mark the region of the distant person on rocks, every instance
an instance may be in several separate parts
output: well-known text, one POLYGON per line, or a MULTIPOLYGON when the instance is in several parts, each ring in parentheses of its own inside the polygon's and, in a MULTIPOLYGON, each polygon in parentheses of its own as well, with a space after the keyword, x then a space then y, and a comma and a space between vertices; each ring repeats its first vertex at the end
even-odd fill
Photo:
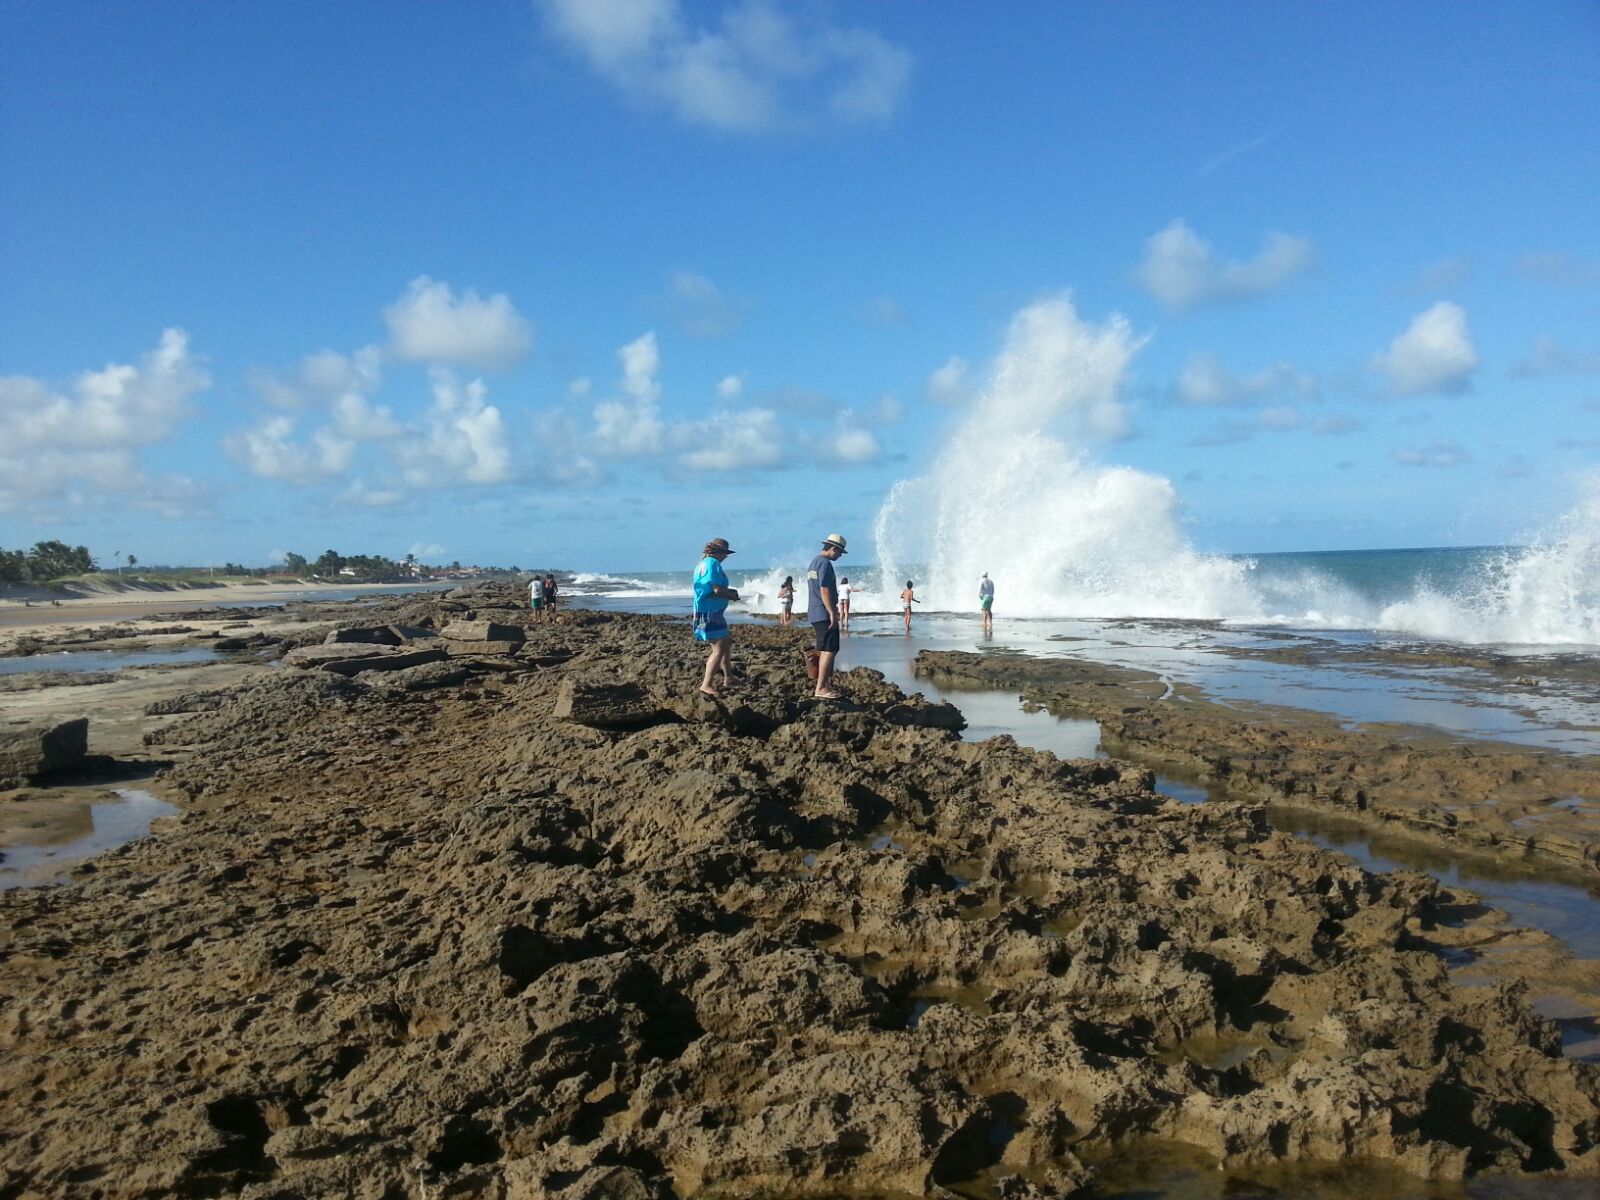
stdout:
POLYGON ((794 595, 793 576, 787 576, 779 588, 777 594, 781 607, 781 624, 788 627, 792 622, 792 611, 794 595))
POLYGON ((542 586, 542 594, 543 604, 549 618, 553 620, 556 612, 557 604, 558 585, 553 573, 547 573, 544 578, 542 586))
POLYGON ((838 604, 838 588, 833 562, 847 553, 845 537, 834 532, 825 538, 820 551, 808 568, 808 618, 815 632, 815 647, 819 656, 815 696, 822 699, 837 699, 840 695, 831 685, 835 659, 840 647, 840 614, 838 604))
POLYGON ((535 574, 529 585, 531 607, 536 621, 542 621, 543 597, 543 585, 541 579, 535 574))
POLYGON ((848 577, 841 577, 839 585, 839 602, 840 624, 841 631, 847 630, 849 626, 850 613, 851 587, 848 577))
POLYGON ((908 579, 905 587, 900 596, 902 602, 906 636, 910 636, 912 619, 912 604, 921 602, 915 597, 913 581, 908 579))
POLYGON ((983 630, 985 634, 992 634, 992 609, 994 594, 994 584, 985 572, 981 580, 979 590, 980 605, 982 614, 983 630))
POLYGON ((730 680, 731 631, 726 621, 725 610, 730 602, 739 598, 738 592, 730 587, 722 565, 723 559, 734 553, 725 538, 714 538, 705 545, 702 559, 695 570, 693 582, 694 602, 694 636, 696 640, 709 643, 710 649, 699 691, 713 698, 720 698, 720 694, 713 686, 713 681, 720 672, 725 683, 730 680))

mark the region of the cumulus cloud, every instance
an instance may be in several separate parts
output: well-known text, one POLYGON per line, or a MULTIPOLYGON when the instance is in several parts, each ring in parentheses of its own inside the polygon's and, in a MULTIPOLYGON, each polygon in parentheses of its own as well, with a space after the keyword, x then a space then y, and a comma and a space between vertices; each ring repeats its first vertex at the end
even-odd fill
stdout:
POLYGON ((1565 252, 1536 252, 1520 256, 1514 265, 1514 273, 1530 281, 1557 287, 1580 287, 1600 283, 1600 261, 1585 261, 1565 252))
POLYGON ((1551 337, 1543 335, 1536 338, 1528 356, 1513 366, 1508 373, 1514 378, 1528 378, 1559 374, 1589 374, 1600 373, 1600 354, 1570 350, 1551 337))
POLYGON ((149 478, 138 464, 136 449, 168 439, 190 413, 190 400, 211 385, 207 372, 191 353, 186 333, 176 327, 163 332, 156 347, 134 364, 115 364, 79 375, 67 390, 58 390, 41 380, 24 376, 0 377, 0 511, 49 511, 55 507, 90 510, 107 499, 170 515, 204 502, 204 492, 184 477, 149 478))
POLYGON ((400 503, 404 498, 404 493, 398 489, 370 487, 358 479, 352 481, 336 498, 336 503, 343 506, 374 508, 391 507, 400 503))
POLYGON ((324 350, 306 357, 293 369, 287 372, 253 371, 249 380, 251 386, 268 406, 286 411, 297 412, 315 404, 334 401, 345 395, 367 396, 375 392, 382 383, 382 350, 376 346, 366 346, 349 355, 330 350, 324 350))
POLYGON ((1180 311, 1258 296, 1275 290, 1311 265, 1314 257, 1311 243, 1306 239, 1275 232, 1267 234, 1262 250, 1250 261, 1236 261, 1223 258, 1180 218, 1146 240, 1143 259, 1135 271, 1136 280, 1167 307, 1180 311))
POLYGON ((683 331, 694 337, 713 338, 725 336, 733 331, 739 320, 738 306, 709 278, 690 270, 678 270, 671 276, 668 305, 674 320, 683 331))
POLYGON ((1394 450, 1393 459, 1398 465, 1409 467, 1454 467, 1468 460, 1467 452, 1456 442, 1440 440, 1420 447, 1407 447, 1394 450))
POLYGON ((522 360, 532 350, 533 326, 517 312, 508 295, 500 292, 485 299, 469 288, 458 298, 448 284, 422 276, 413 280, 403 295, 383 311, 391 334, 390 351, 398 359, 443 364, 456 364, 490 370, 502 370, 522 360))
POLYGON ((825 443, 825 450, 828 457, 839 463, 854 465, 871 462, 879 457, 882 449, 878 438, 871 430, 846 422, 834 431, 825 443))
POLYGON ((320 483, 344 474, 352 464, 356 449, 355 441, 341 437, 329 427, 316 428, 306 439, 296 440, 296 419, 286 414, 266 418, 253 427, 228 435, 224 444, 229 453, 250 472, 260 478, 295 484, 320 483))
POLYGON ((1273 399, 1314 397, 1318 391, 1315 378, 1282 361, 1260 371, 1243 377, 1235 376, 1216 355, 1201 353, 1191 357, 1171 390, 1172 396, 1181 403, 1199 406, 1255 405, 1273 399))
POLYGON ((745 385, 745 376, 741 374, 725 376, 717 385, 717 396, 726 403, 737 399, 742 395, 745 385))
POLYGON ((936 403, 945 404, 959 403, 970 395, 967 380, 970 366, 966 359, 959 356, 952 356, 942 365, 931 372, 927 380, 926 389, 929 399, 936 403))
POLYGON ((660 353, 655 333, 651 331, 620 348, 617 353, 622 369, 620 389, 626 399, 608 399, 596 404, 594 410, 595 428, 591 444, 601 457, 626 459, 660 454, 666 445, 667 429, 659 410, 660 385, 656 377, 660 367, 660 353))
POLYGON ((1452 302, 1439 302, 1418 315, 1406 330, 1394 339, 1387 350, 1374 358, 1374 368, 1387 377, 1391 391, 1396 395, 1453 394, 1468 390, 1479 360, 1468 331, 1465 310, 1452 302))
POLYGON ((775 413, 766 409, 752 409, 709 421, 678 426, 674 438, 686 446, 679 458, 681 465, 692 471, 717 472, 769 469, 782 465, 786 457, 786 435, 775 413))
POLYGON ((406 482, 414 487, 502 483, 512 478, 512 461, 505 422, 498 408, 487 403, 487 387, 480 378, 463 384, 447 367, 430 368, 433 402, 419 430, 402 440, 396 447, 396 457, 406 482))
POLYGON ((769 0, 745 0, 722 9, 716 26, 702 26, 690 19, 679 0, 538 0, 551 35, 585 61, 601 77, 637 104, 664 109, 685 123, 744 133, 818 121, 846 124, 881 122, 893 116, 902 103, 911 70, 911 55, 872 31, 838 27, 788 11, 769 0))

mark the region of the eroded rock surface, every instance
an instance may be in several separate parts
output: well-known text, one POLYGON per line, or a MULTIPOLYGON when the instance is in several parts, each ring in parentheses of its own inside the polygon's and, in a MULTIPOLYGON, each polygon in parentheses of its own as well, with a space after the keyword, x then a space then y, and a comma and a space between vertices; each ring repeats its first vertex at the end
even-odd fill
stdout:
POLYGON ((163 734, 195 748, 162 781, 192 801, 178 827, 104 857, 72 887, 0 895, 0 1192, 57 1195, 612 1197, 923 1195, 945 1188, 1012 1196, 1068 1196, 1093 1183, 1095 1148, 1151 1135, 1192 1142, 1227 1164, 1376 1157, 1432 1179, 1489 1169, 1600 1174, 1600 1068, 1562 1058, 1554 1026, 1532 1015, 1517 987, 1458 990, 1432 940, 1443 904, 1436 883, 1418 874, 1378 876, 1267 827, 1257 804, 1182 806, 1154 794, 1148 771, 1114 761, 1062 761, 1002 739, 965 744, 953 709, 904 696, 871 670, 841 673, 842 703, 810 700, 791 629, 738 629, 734 655, 748 682, 722 704, 694 694, 702 657, 682 621, 615 617, 526 628, 528 664, 511 673, 446 675, 458 659, 371 678, 270 670, 163 734), (624 729, 571 720, 573 702, 599 679, 648 699, 624 729))

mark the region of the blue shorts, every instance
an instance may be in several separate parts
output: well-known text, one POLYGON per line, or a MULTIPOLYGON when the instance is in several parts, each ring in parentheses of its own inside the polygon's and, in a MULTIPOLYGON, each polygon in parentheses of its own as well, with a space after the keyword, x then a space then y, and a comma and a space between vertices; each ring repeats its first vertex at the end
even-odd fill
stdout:
POLYGON ((815 634, 815 649, 820 652, 827 653, 838 653, 841 643, 840 630, 837 624, 824 621, 812 623, 815 634))
POLYGON ((694 639, 702 641, 712 641, 729 638, 732 634, 723 611, 712 613, 696 612, 694 619, 694 639))

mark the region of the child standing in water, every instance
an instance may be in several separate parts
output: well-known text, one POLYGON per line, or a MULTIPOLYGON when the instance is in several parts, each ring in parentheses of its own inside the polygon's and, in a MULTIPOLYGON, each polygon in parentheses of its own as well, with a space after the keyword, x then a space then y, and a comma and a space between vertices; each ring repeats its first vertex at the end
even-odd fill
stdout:
POLYGON ((912 611, 912 604, 921 602, 914 595, 914 581, 907 579, 905 588, 899 597, 902 601, 906 636, 911 633, 912 611))

